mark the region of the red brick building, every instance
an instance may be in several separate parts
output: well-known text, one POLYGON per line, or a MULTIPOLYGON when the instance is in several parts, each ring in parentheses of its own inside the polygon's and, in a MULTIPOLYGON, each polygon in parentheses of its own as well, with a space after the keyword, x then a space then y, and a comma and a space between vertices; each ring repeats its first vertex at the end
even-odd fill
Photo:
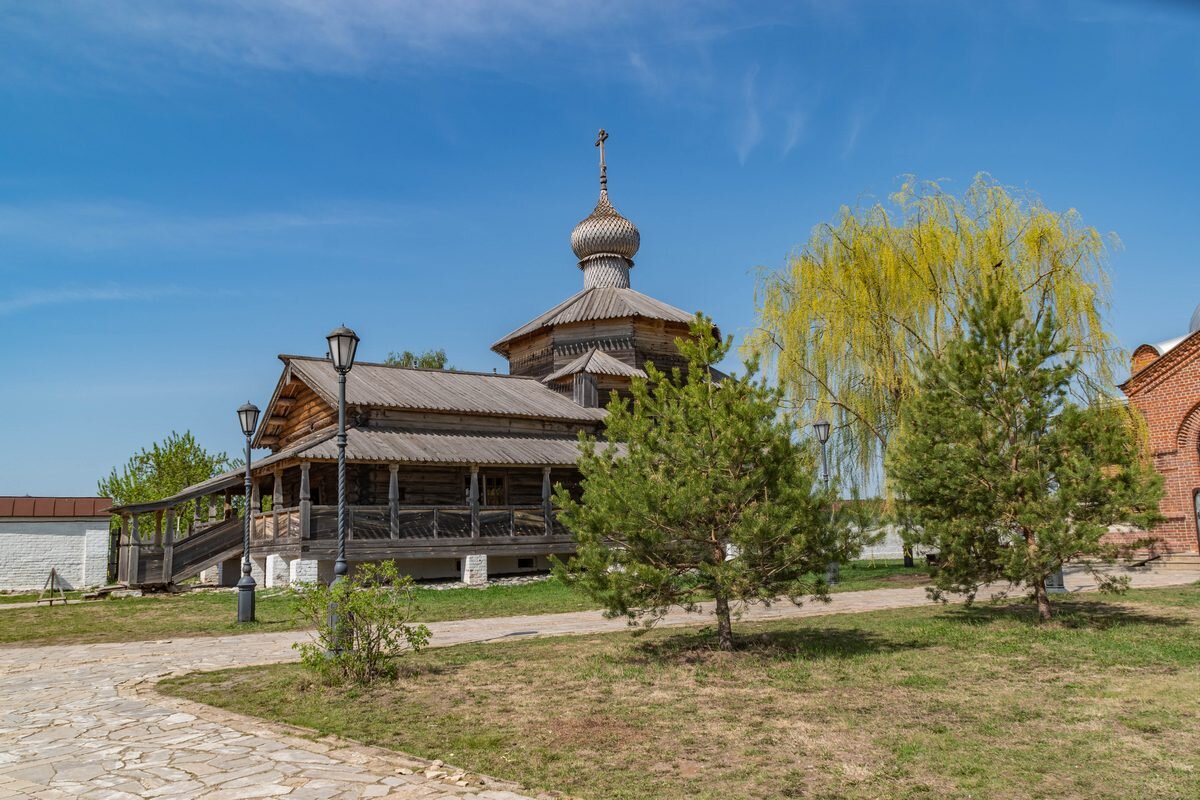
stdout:
POLYGON ((1169 553, 1200 554, 1200 306, 1192 316, 1188 335, 1156 344, 1142 344, 1132 354, 1132 376, 1120 386, 1132 406, 1141 412, 1148 425, 1150 446, 1156 469, 1164 478, 1164 497, 1160 509, 1167 520, 1150 533, 1160 539, 1159 549, 1169 553))

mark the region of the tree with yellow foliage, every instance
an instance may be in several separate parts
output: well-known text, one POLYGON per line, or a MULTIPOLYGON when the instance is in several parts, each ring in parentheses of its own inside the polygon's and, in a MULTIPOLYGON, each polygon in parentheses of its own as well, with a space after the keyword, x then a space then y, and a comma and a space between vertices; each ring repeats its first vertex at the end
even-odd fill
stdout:
POLYGON ((918 366, 964 334, 966 310, 988 276, 1016 292, 1034 321, 1052 311, 1081 366, 1076 388, 1088 394, 1108 393, 1119 352, 1104 324, 1109 292, 1107 257, 1110 244, 1095 228, 1084 225, 1077 210, 1052 211, 1031 193, 1009 189, 981 173, 960 198, 947 192, 937 183, 906 179, 887 205, 841 209, 836 220, 816 226, 807 244, 781 269, 762 273, 757 292, 758 327, 747 341, 746 350, 772 364, 797 420, 831 416, 840 434, 830 441, 844 480, 866 482, 878 468, 897 427, 901 407, 917 392, 918 366))

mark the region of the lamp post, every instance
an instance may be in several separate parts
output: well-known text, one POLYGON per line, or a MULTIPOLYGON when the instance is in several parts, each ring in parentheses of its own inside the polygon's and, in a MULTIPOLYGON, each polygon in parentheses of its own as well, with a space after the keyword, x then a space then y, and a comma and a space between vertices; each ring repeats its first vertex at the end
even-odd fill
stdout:
MULTIPOLYGON (((827 420, 819 420, 813 423, 813 430, 821 446, 822 468, 822 479, 827 491, 830 485, 830 475, 827 457, 827 443, 830 435, 831 425, 827 420)), ((829 563, 826 570, 826 582, 832 586, 838 582, 840 573, 840 565, 836 560, 829 563)), ((835 513, 831 499, 831 522, 834 518, 835 513)))
POLYGON ((250 503, 252 490, 251 461, 251 441, 257 426, 260 410, 251 403, 247 402, 238 408, 237 412, 241 428, 246 440, 245 449, 245 500, 244 507, 242 575, 238 582, 237 623, 255 622, 255 593, 256 583, 253 578, 249 551, 250 545, 251 513, 250 503))
MULTIPOLYGON (((338 376, 338 421, 336 441, 338 455, 337 468, 338 500, 337 523, 337 556, 334 568, 334 576, 331 586, 342 580, 349 570, 345 555, 347 515, 345 451, 347 442, 346 431, 346 378, 353 365, 359 338, 355 332, 343 325, 329 333, 327 337, 329 358, 338 376)), ((336 603, 332 603, 329 612, 331 629, 334 633, 335 649, 340 649, 336 603)))

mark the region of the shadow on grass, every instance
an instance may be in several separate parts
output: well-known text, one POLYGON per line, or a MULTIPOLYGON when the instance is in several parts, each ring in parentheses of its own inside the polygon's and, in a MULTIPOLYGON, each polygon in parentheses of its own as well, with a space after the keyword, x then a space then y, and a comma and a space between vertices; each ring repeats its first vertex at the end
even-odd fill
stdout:
MULTIPOLYGON (((747 635, 735 635, 735 655, 748 656, 763 661, 813 660, 856 657, 864 655, 888 653, 927 647, 923 642, 883 636, 862 630, 833 627, 806 627, 792 630, 777 630, 747 635)), ((658 640, 641 642, 631 650, 627 661, 645 664, 679 664, 698 663, 714 657, 729 655, 719 651, 715 627, 705 627, 694 633, 677 633, 658 640)))
POLYGON ((949 608, 941 615, 945 619, 968 625, 986 625, 1004 622, 1017 622, 1030 625, 1044 624, 1073 629, 1104 630, 1118 626, 1135 625, 1149 625, 1173 627, 1187 626, 1191 623, 1187 617, 1165 615, 1148 612, 1131 606, 1092 600, 1073 600, 1059 603, 1054 606, 1052 619, 1047 623, 1040 623, 1036 607, 1031 603, 1007 602, 998 603, 978 602, 968 607, 949 608))

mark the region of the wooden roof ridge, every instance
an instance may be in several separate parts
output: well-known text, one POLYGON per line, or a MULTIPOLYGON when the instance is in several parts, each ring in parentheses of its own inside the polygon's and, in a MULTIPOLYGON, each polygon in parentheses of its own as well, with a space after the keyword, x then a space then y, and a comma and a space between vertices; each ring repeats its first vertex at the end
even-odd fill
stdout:
POLYGON ((590 287, 576 293, 493 343, 491 349, 503 356, 507 353, 506 345, 512 341, 554 325, 608 319, 618 319, 626 317, 637 317, 677 322, 690 322, 694 315, 660 300, 630 288, 618 287, 590 287))
POLYGON ((550 383, 561 378, 579 373, 584 373, 633 377, 647 377, 647 373, 639 368, 628 365, 598 347, 594 346, 582 355, 563 367, 542 379, 542 383, 550 383))
MULTIPOLYGON (((419 367, 413 367, 396 364, 390 364, 382 362, 369 362, 355 360, 355 366, 375 367, 424 373, 471 376, 520 380, 538 380, 530 376, 505 373, 452 369, 443 369, 419 367)), ((328 363, 328 357, 319 356, 288 354, 278 354, 278 358, 285 363, 293 360, 297 360, 328 363)))
MULTIPOLYGON (((1180 364, 1186 361, 1200 349, 1200 329, 1185 336, 1177 343, 1156 359, 1133 374, 1118 386, 1127 396, 1143 391, 1156 385, 1166 378, 1180 364)), ((1146 345, 1142 344, 1138 349, 1146 345)))

